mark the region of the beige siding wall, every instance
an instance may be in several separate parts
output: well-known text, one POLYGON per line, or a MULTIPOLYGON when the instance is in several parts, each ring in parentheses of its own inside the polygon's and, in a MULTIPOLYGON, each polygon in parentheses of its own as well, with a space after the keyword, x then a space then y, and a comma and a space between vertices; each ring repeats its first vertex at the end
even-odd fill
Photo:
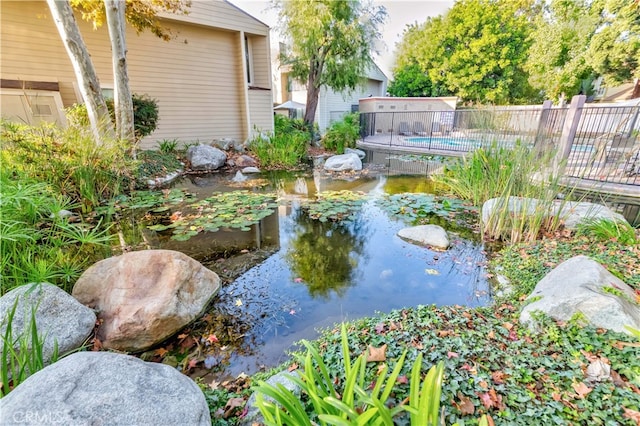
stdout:
MULTIPOLYGON (((142 142, 144 147, 153 147, 156 140, 176 138, 183 141, 209 141, 213 138, 230 137, 242 140, 248 136, 246 101, 247 84, 242 69, 242 55, 239 33, 173 21, 170 28, 178 37, 167 43, 148 33, 137 34, 129 28, 127 35, 130 83, 133 93, 146 94, 158 100, 160 115, 158 130, 142 142)), ((1 78, 59 82, 63 102, 67 107, 79 100, 72 67, 53 23, 46 3, 42 1, 0 1, 2 25, 1 30, 1 78)), ((94 31, 89 24, 79 20, 79 25, 103 87, 112 87, 112 70, 108 36, 105 28, 94 31)), ((226 10, 246 25, 255 22, 254 32, 266 27, 224 2, 193 1, 197 9, 226 10)), ((255 73, 270 89, 269 70, 256 69, 255 73)), ((271 115, 271 103, 264 111, 255 113, 257 117, 271 115)))
POLYGON ((255 132, 256 127, 258 131, 270 132, 273 130, 273 122, 272 99, 271 91, 265 90, 257 90, 249 90, 249 100, 251 123, 251 133, 255 132))

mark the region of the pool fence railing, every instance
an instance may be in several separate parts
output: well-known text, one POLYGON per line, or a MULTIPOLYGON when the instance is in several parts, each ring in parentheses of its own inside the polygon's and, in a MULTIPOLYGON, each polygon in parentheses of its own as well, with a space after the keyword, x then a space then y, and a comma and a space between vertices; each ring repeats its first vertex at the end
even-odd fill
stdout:
POLYGON ((517 141, 539 149, 556 151, 555 170, 568 178, 616 184, 627 188, 640 186, 640 100, 622 105, 612 104, 587 104, 585 95, 573 96, 569 106, 554 106, 550 100, 538 106, 519 106, 468 108, 444 111, 404 111, 360 113, 360 145, 369 148, 382 148, 413 153, 434 153, 446 155, 458 155, 495 144, 506 147, 513 146, 517 141))

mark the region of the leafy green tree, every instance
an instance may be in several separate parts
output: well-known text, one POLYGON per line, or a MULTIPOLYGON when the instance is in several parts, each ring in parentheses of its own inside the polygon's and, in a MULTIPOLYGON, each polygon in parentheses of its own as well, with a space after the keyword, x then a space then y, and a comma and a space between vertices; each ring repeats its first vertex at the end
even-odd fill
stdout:
POLYGON ((389 95, 403 97, 428 97, 434 95, 433 85, 427 73, 416 63, 405 66, 394 71, 394 78, 388 88, 389 95))
POLYGON ((386 10, 382 7, 375 7, 371 4, 357 1, 317 0, 274 0, 274 4, 278 11, 283 34, 289 37, 290 51, 282 56, 282 63, 291 67, 290 75, 300 81, 305 81, 307 85, 307 100, 304 121, 311 129, 314 122, 320 90, 324 86, 339 92, 354 89, 360 84, 372 63, 371 54, 374 42, 380 35, 377 27, 386 19, 386 10))
POLYGON ((640 0, 595 0, 594 5, 600 13, 602 19, 589 44, 586 55, 588 63, 599 75, 603 76, 607 85, 611 85, 628 81, 634 78, 640 78, 640 0))
POLYGON ((468 102, 494 103, 498 104, 527 102, 535 97, 524 68, 528 50, 531 43, 529 36, 532 30, 532 21, 537 9, 533 0, 459 0, 445 16, 433 18, 405 33, 400 47, 399 64, 414 58, 422 70, 427 70, 436 94, 453 94, 468 102))
POLYGON ((530 36, 532 43, 526 64, 526 68, 530 75, 529 81, 533 87, 541 91, 548 98, 557 99, 563 95, 570 97, 581 92, 583 81, 592 79, 594 71, 588 60, 586 53, 586 48, 598 26, 600 20, 598 11, 592 7, 592 2, 585 0, 553 0, 545 6, 544 12, 539 15, 536 21, 536 28, 530 36))

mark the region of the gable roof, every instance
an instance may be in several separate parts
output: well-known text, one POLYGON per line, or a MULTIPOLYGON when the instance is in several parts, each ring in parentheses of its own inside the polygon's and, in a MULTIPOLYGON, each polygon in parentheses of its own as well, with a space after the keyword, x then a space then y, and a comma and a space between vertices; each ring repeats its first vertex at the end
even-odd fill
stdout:
POLYGON ((161 13, 158 15, 165 19, 198 25, 233 31, 244 31, 248 33, 265 36, 269 34, 270 27, 266 24, 226 0, 197 0, 191 2, 188 14, 181 14, 161 13))

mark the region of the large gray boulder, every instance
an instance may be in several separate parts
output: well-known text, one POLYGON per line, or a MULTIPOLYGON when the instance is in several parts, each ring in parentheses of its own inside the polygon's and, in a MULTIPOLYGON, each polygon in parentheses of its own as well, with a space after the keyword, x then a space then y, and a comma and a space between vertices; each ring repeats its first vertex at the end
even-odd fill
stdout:
POLYGON ((42 425, 47 424, 100 426, 147 425, 151 426, 164 425, 211 425, 209 410, 203 393, 191 379, 169 366, 162 364, 145 362, 131 356, 107 352, 80 352, 71 355, 41 370, 24 381, 9 394, 0 400, 0 425, 42 425))
MULTIPOLYGON (((24 285, 13 289, 0 298, 0 336, 4 336, 7 329, 7 318, 12 309, 16 306, 11 326, 14 339, 29 332, 33 309, 35 313, 36 326, 39 334, 43 337, 43 358, 45 365, 50 364, 56 343, 60 355, 74 350, 81 347, 94 328, 96 321, 96 316, 93 311, 80 303, 65 291, 54 285, 46 283, 24 285)), ((0 338, 0 353, 4 347, 4 340, 0 338)))
POLYGON ((195 145, 190 147, 189 147, 186 154, 187 158, 191 165, 191 169, 199 171, 208 171, 215 170, 223 166, 226 162, 227 157, 225 152, 217 148, 207 145, 195 145))
POLYGON ((434 248, 446 250, 450 244, 447 233, 443 228, 437 225, 420 225, 401 229, 397 235, 402 238, 410 242, 426 246, 430 246, 434 248))
POLYGON ((324 164, 324 169, 328 171, 357 171, 362 170, 362 162, 357 154, 353 153, 345 154, 331 156, 327 159, 324 164))
POLYGON ((547 204, 537 199, 521 197, 509 197, 505 204, 504 198, 494 198, 486 201, 483 205, 481 211, 482 222, 485 224, 489 222, 491 217, 495 214, 496 210, 500 210, 506 208, 510 213, 519 214, 524 211, 531 216, 541 209, 545 209, 549 217, 557 215, 563 222, 566 228, 571 229, 576 229, 579 224, 590 220, 605 219, 626 223, 628 223, 622 215, 614 212, 607 207, 599 204, 584 202, 576 202, 559 200, 555 200, 547 204))
POLYGON ((206 268, 195 260, 177 251, 165 250, 144 250, 113 257, 98 262, 85 271, 75 284, 72 294, 78 301, 95 310, 101 323, 97 330, 97 337, 105 348, 134 352, 145 350, 169 337, 200 316, 220 288, 220 280, 217 274, 206 268))
POLYGON ((562 263, 546 275, 536 286, 534 290, 528 297, 532 302, 525 306, 520 315, 520 321, 529 324, 535 331, 536 325, 531 313, 538 311, 546 314, 555 320, 568 321, 576 314, 581 314, 594 326, 615 331, 629 333, 623 326, 627 325, 636 328, 640 328, 640 305, 636 302, 634 290, 609 272, 601 265, 595 261, 585 256, 576 256, 562 263))

